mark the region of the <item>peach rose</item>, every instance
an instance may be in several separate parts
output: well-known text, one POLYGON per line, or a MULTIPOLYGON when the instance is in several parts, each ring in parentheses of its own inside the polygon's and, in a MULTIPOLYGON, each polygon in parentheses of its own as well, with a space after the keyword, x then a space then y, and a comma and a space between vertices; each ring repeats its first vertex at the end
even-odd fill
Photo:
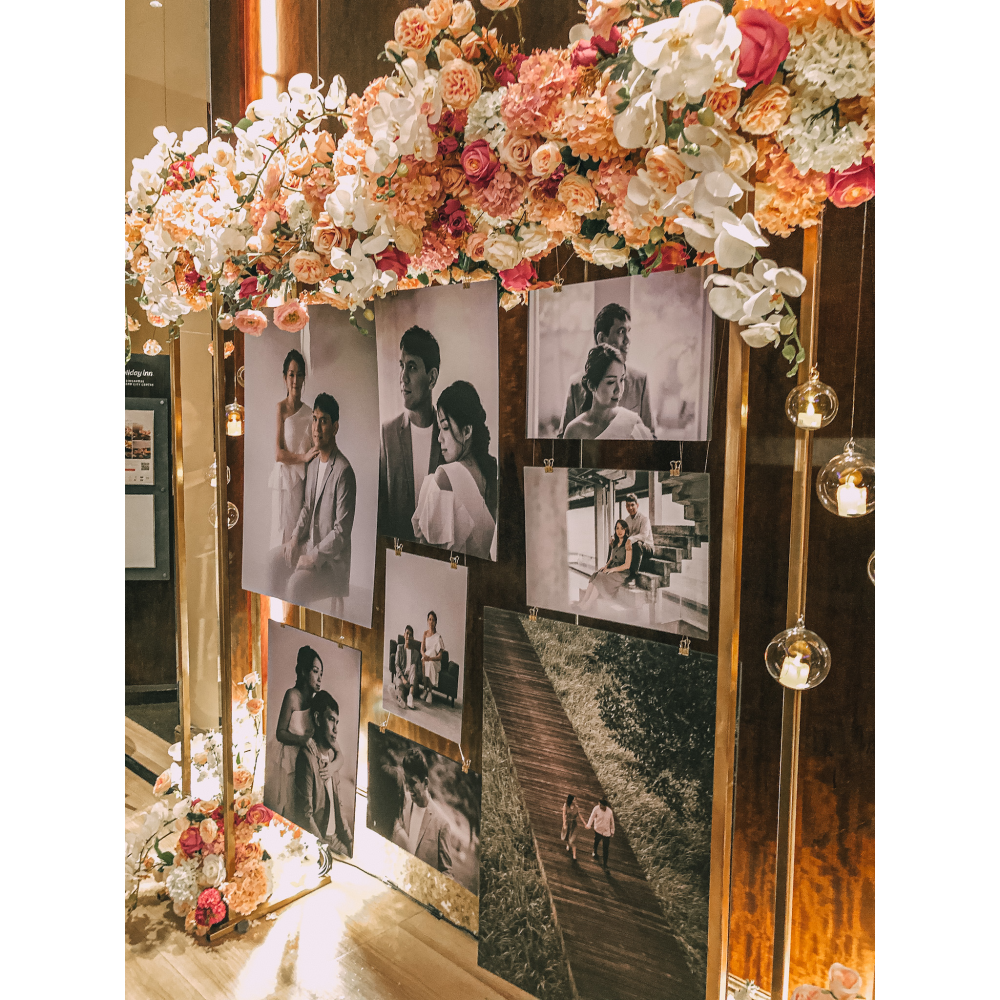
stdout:
POLYGON ((504 135, 498 149, 500 160, 518 175, 524 176, 533 165, 533 155, 539 147, 539 140, 534 137, 520 135, 509 132, 504 135))
POLYGON ((234 788, 238 791, 242 791, 250 787, 253 782, 253 774, 246 769, 241 767, 236 769, 234 773, 234 788))
POLYGON ((467 239, 465 251, 468 256, 474 261, 480 261, 484 260, 484 248, 487 237, 487 234, 480 232, 473 232, 467 239))
POLYGON ((726 85, 721 85, 709 90, 706 95, 706 104, 714 113, 725 119, 729 120, 739 107, 742 91, 737 88, 726 85))
MULTIPOLYGON (((247 703, 247 710, 251 716, 259 715, 263 707, 263 700, 259 698, 250 698, 247 703)), ((298 303, 295 303, 304 314, 308 315, 305 311, 305 307, 298 303)), ((293 305, 290 303, 286 305, 293 305)))
POLYGON ((162 347, 157 340, 151 338, 146 341, 143 346, 143 352, 145 355, 154 356, 162 352, 162 347))
POLYGON ((246 334, 257 336, 261 335, 266 328, 268 323, 266 315, 258 310, 244 309, 236 313, 234 319, 234 323, 237 329, 246 334))
POLYGON ((350 234, 345 230, 333 224, 327 213, 322 212, 317 223, 312 229, 310 236, 316 252, 328 257, 332 248, 344 248, 350 244, 350 234))
POLYGON ((466 188, 467 180, 464 172, 460 167, 452 166, 446 166, 440 169, 439 178, 445 192, 450 195, 457 196, 461 194, 466 188))
POLYGON ((424 8, 424 12, 428 22, 435 31, 440 31, 448 26, 452 17, 453 7, 453 0, 431 0, 424 8))
POLYGON ((431 26, 424 11, 418 7, 411 7, 403 10, 397 17, 394 27, 394 40, 410 55, 425 56, 429 50, 435 31, 431 26))
POLYGON ((442 67, 448 62, 452 60, 461 58, 461 50, 457 44, 450 39, 444 39, 437 45, 437 54, 439 63, 442 67))
POLYGON ((476 22, 476 15, 470 0, 461 0, 453 5, 449 29, 453 36, 458 37, 466 35, 476 22))
POLYGON ((674 192, 679 184, 685 180, 686 166, 677 154, 666 145, 658 145, 649 150, 646 154, 645 161, 646 170, 655 183, 670 193, 674 192))
POLYGON ((446 63, 440 73, 441 93, 444 104, 456 110, 465 110, 475 103, 481 92, 481 77, 478 69, 462 59, 452 59, 446 63))
POLYGON ((302 151, 289 154, 287 161, 287 168, 290 173, 297 176, 306 176, 310 172, 314 159, 311 153, 302 151))
POLYGON ((209 800, 201 800, 197 802, 197 808, 192 807, 192 810, 206 816, 214 813, 219 807, 219 802, 213 798, 209 800))
POLYGON ((162 316, 151 313, 147 313, 147 321, 153 326, 159 328, 164 328, 169 325, 169 321, 162 316))
POLYGON ((242 795, 237 797, 234 803, 235 810, 240 813, 245 813, 253 803, 252 797, 249 795, 242 795))
POLYGON ((481 0, 483 7, 493 12, 503 11, 512 8, 518 4, 519 0, 481 0))
POLYGON ((828 978, 828 988, 836 1000, 854 1000, 860 993, 864 985, 862 977, 857 971, 838 963, 834 963, 829 969, 828 978))
POLYGON ((172 787, 173 783, 169 768, 158 776, 154 785, 154 794, 158 796, 163 795, 172 787))
POLYGON ((865 41, 870 41, 874 34, 874 2, 867 2, 867 0, 848 0, 845 4, 839 8, 840 19, 844 28, 853 35, 865 41))
POLYGON ((420 250, 422 246, 422 240, 420 235, 405 225, 397 225, 395 232, 394 241, 397 248, 401 251, 412 256, 417 254, 420 250))
POLYGON ((312 155, 315 160, 321 163, 328 163, 332 158, 337 149, 336 140, 327 132, 321 131, 317 133, 315 144, 312 151, 312 155))
POLYGON ((315 284, 326 275, 327 267, 320 254, 308 251, 299 251, 290 258, 289 267, 292 274, 298 281, 307 284, 315 284))
POLYGON ((765 135, 773 133, 787 120, 791 109, 790 91, 785 85, 776 82, 762 88, 758 87, 746 104, 741 108, 736 117, 736 121, 745 132, 756 135, 765 135))
POLYGON ((214 841, 218 832, 218 827, 215 821, 211 818, 205 818, 199 825, 199 832, 203 841, 208 844, 214 841))
POLYGON ((550 140, 540 145, 531 156, 531 166, 533 177, 549 177, 563 161, 559 144, 550 140))

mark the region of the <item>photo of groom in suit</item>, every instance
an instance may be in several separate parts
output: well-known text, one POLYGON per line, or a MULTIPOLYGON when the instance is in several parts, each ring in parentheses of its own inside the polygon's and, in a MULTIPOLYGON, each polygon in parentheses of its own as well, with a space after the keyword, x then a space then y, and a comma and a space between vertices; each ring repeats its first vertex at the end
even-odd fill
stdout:
POLYGON ((453 874, 452 854, 449 825, 439 810, 429 790, 429 772, 423 754, 412 748, 403 758, 402 765, 406 793, 402 812, 394 828, 392 840, 395 844, 437 870, 449 875, 453 874))
POLYGON ((340 406, 331 394, 320 393, 313 404, 312 425, 312 443, 319 453, 307 463, 303 506, 290 538, 281 548, 272 550, 271 557, 273 579, 279 584, 274 590, 292 604, 309 606, 331 598, 329 614, 342 618, 344 599, 350 592, 351 556, 351 536, 355 517, 356 483, 354 471, 349 460, 337 447, 336 439, 340 424, 340 406))
POLYGON ((381 425, 379 481, 379 533, 387 537, 413 541, 415 536, 412 522, 424 477, 435 472, 443 462, 432 393, 438 379, 441 361, 440 347, 432 333, 418 326, 412 326, 404 332, 399 344, 399 389, 404 411, 381 425))

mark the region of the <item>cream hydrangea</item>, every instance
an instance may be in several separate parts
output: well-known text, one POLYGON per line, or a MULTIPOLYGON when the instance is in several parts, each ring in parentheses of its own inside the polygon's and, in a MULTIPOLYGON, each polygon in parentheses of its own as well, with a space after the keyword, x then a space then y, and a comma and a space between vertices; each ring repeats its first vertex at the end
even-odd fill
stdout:
POLYGON ((867 129, 863 125, 853 121, 838 126, 836 104, 824 87, 795 87, 792 91, 792 109, 787 122, 776 133, 778 139, 784 146, 793 164, 802 173, 812 170, 823 173, 833 170, 843 170, 860 162, 866 154, 867 129))
POLYGON ((466 144, 480 139, 484 139, 493 148, 497 148, 504 136, 506 129, 500 113, 500 105, 507 88, 502 86, 495 91, 484 91, 468 110, 467 124, 464 133, 466 144))
POLYGON ((874 64, 868 47, 863 41, 821 17, 814 28, 793 32, 790 36, 791 49, 784 63, 785 70, 793 73, 798 81, 823 89, 836 100, 857 96, 869 92, 874 86, 874 64))

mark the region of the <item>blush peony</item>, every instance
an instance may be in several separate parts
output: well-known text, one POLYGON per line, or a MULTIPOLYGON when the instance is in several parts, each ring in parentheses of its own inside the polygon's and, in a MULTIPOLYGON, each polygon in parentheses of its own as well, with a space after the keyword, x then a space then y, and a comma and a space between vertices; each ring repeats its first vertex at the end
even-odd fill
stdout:
POLYGON ((289 265, 292 276, 302 283, 309 284, 315 284, 325 277, 327 272, 327 266, 320 254, 308 251, 299 251, 290 258, 289 265))
POLYGON ((646 153, 645 162, 646 169, 652 179, 669 194, 673 194, 679 184, 684 181, 687 169, 680 156, 666 145, 661 144, 654 147, 646 153))
MULTIPOLYGON (((274 325, 279 329, 289 332, 297 332, 303 329, 309 321, 309 315, 307 306, 296 298, 282 305, 275 307, 273 315, 274 325)), ((260 707, 255 711, 251 706, 255 701, 262 707, 261 699, 250 699, 247 703, 247 708, 251 715, 258 714, 260 707)))
POLYGON ((454 58, 446 62, 440 74, 441 93, 444 104, 456 110, 468 109, 479 97, 481 90, 481 79, 479 70, 463 59, 454 58))
POLYGON ((740 58, 737 73, 748 89, 762 82, 770 82, 774 77, 779 66, 788 54, 790 48, 788 27, 767 11, 751 8, 740 11, 736 16, 736 21, 742 35, 739 51, 740 58))
POLYGON ((262 311, 250 309, 244 309, 236 313, 234 317, 234 324, 236 328, 245 334, 256 336, 261 335, 268 325, 267 317, 262 311))

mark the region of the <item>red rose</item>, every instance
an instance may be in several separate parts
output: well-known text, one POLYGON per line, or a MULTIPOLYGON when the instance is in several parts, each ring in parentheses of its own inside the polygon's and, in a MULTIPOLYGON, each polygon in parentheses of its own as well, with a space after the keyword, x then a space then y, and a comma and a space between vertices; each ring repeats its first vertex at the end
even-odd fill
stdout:
POLYGON ((454 136, 446 136, 439 141, 438 146, 438 154, 445 155, 449 154, 457 149, 459 145, 458 139, 454 136))
POLYGON ((859 165, 852 166, 841 172, 831 171, 827 176, 827 190, 829 199, 838 207, 855 207, 865 202, 875 195, 875 173, 873 160, 866 156, 859 165))
POLYGON ((243 299, 250 298, 260 293, 261 290, 258 285, 257 279, 254 275, 244 279, 240 285, 238 298, 243 299))
POLYGON ((593 39, 589 40, 581 41, 574 46, 571 55, 571 65, 574 67, 580 66, 585 67, 595 66, 599 59, 599 52, 597 46, 593 43, 593 39))
POLYGON ((659 256, 658 264, 648 273, 653 273, 668 270, 672 270, 677 267, 688 267, 688 257, 686 249, 680 244, 672 242, 667 242, 662 245, 657 252, 659 256))
POLYGON ((489 182, 498 168, 499 162, 497 155, 484 139, 479 139, 467 145, 461 155, 460 162, 467 179, 483 187, 489 182))
POLYGON ((405 278, 410 260, 409 255, 394 247, 389 247, 374 256, 374 261, 381 271, 394 271, 398 279, 405 278))
POLYGON ((177 843, 187 856, 192 856, 202 850, 204 846, 197 823, 188 827, 179 835, 177 843))
POLYGON ((247 810, 246 817, 246 821, 254 825, 259 825, 263 826, 269 824, 274 814, 270 809, 261 803, 255 803, 247 810))
POLYGON ((514 267, 498 272, 504 288, 513 292, 519 292, 527 290, 538 277, 534 266, 529 259, 524 259, 514 267))
POLYGON ((736 15, 737 24, 742 34, 738 74, 748 89, 761 82, 770 82, 790 50, 788 27, 771 14, 760 9, 746 8, 736 15))

